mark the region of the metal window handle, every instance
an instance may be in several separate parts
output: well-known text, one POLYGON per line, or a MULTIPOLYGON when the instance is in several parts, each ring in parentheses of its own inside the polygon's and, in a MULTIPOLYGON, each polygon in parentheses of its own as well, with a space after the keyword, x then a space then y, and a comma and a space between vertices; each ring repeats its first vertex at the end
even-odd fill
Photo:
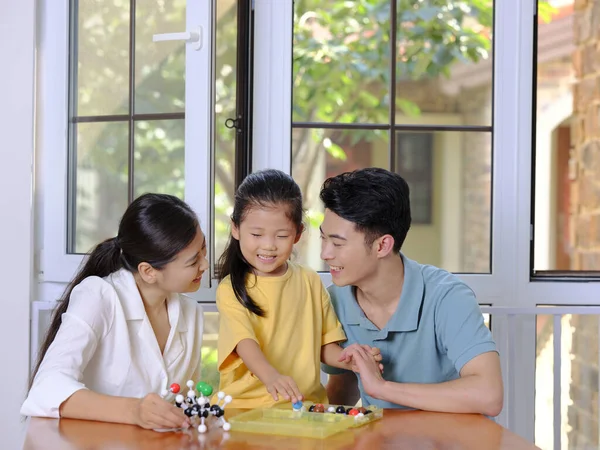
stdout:
POLYGON ((200 26, 193 30, 177 33, 171 33, 157 34, 153 35, 153 42, 172 41, 184 41, 187 43, 193 43, 193 49, 197 51, 202 48, 202 28, 200 26))

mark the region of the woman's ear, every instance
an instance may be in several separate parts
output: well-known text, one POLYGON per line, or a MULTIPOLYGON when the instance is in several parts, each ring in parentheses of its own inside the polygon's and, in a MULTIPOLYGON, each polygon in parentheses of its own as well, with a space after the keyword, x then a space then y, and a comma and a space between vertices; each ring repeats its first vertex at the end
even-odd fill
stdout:
POLYGON ((141 262, 138 266, 138 273, 142 280, 148 284, 152 284, 156 283, 157 279, 157 271, 149 263, 145 262, 141 262))

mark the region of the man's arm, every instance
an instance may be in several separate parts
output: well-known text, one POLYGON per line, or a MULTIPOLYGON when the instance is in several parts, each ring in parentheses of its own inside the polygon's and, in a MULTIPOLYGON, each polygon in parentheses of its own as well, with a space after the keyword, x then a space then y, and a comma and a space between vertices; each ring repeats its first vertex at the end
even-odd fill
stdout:
POLYGON ((478 413, 490 416, 496 416, 501 412, 503 405, 503 385, 499 358, 497 352, 489 352, 478 355, 463 366, 459 379, 436 384, 399 383, 384 380, 374 362, 364 350, 359 348, 353 352, 354 361, 360 372, 364 390, 369 396, 393 403, 422 410, 457 413, 478 413))
POLYGON ((334 404, 351 406, 356 404, 360 398, 360 393, 358 387, 358 383, 356 375, 352 372, 345 372, 347 373, 333 375, 329 375, 329 379, 326 388, 328 398, 330 403, 334 404))

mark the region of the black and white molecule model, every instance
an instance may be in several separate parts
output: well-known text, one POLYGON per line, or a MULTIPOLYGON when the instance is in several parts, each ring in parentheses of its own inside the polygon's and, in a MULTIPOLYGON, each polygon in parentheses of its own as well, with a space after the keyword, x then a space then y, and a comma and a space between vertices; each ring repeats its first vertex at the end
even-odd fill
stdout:
POLYGON ((224 431, 228 431, 231 427, 230 423, 225 420, 224 413, 225 406, 232 401, 232 397, 222 392, 217 393, 218 402, 211 405, 209 397, 213 394, 213 388, 206 383, 201 381, 196 384, 194 390, 194 381, 190 380, 186 383, 188 391, 186 396, 179 394, 180 390, 180 386, 175 383, 171 385, 169 389, 162 392, 164 399, 169 393, 176 394, 174 403, 178 408, 182 408, 186 416, 192 420, 199 417, 198 433, 205 433, 207 429, 206 421, 210 415, 216 418, 218 426, 222 427, 224 431))

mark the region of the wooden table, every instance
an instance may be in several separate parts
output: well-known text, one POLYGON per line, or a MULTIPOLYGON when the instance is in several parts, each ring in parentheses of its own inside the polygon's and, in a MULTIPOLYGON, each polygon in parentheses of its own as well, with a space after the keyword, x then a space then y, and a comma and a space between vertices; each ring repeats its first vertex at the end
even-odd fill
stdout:
MULTIPOLYGON (((518 450, 537 449, 535 446, 483 416, 476 415, 448 414, 414 411, 385 410, 383 419, 345 433, 340 433, 327 439, 304 439, 235 432, 224 433, 221 429, 209 429, 208 433, 200 436, 196 431, 159 433, 133 426, 68 419, 59 420, 34 418, 29 421, 24 450, 63 450, 86 449, 102 450, 109 449, 129 450, 136 449, 154 450, 207 449, 232 449, 247 450, 267 449, 346 450, 357 449, 366 450, 389 449, 457 450, 462 449, 518 450)), ((227 415, 234 415, 236 411, 230 410, 227 415)))

